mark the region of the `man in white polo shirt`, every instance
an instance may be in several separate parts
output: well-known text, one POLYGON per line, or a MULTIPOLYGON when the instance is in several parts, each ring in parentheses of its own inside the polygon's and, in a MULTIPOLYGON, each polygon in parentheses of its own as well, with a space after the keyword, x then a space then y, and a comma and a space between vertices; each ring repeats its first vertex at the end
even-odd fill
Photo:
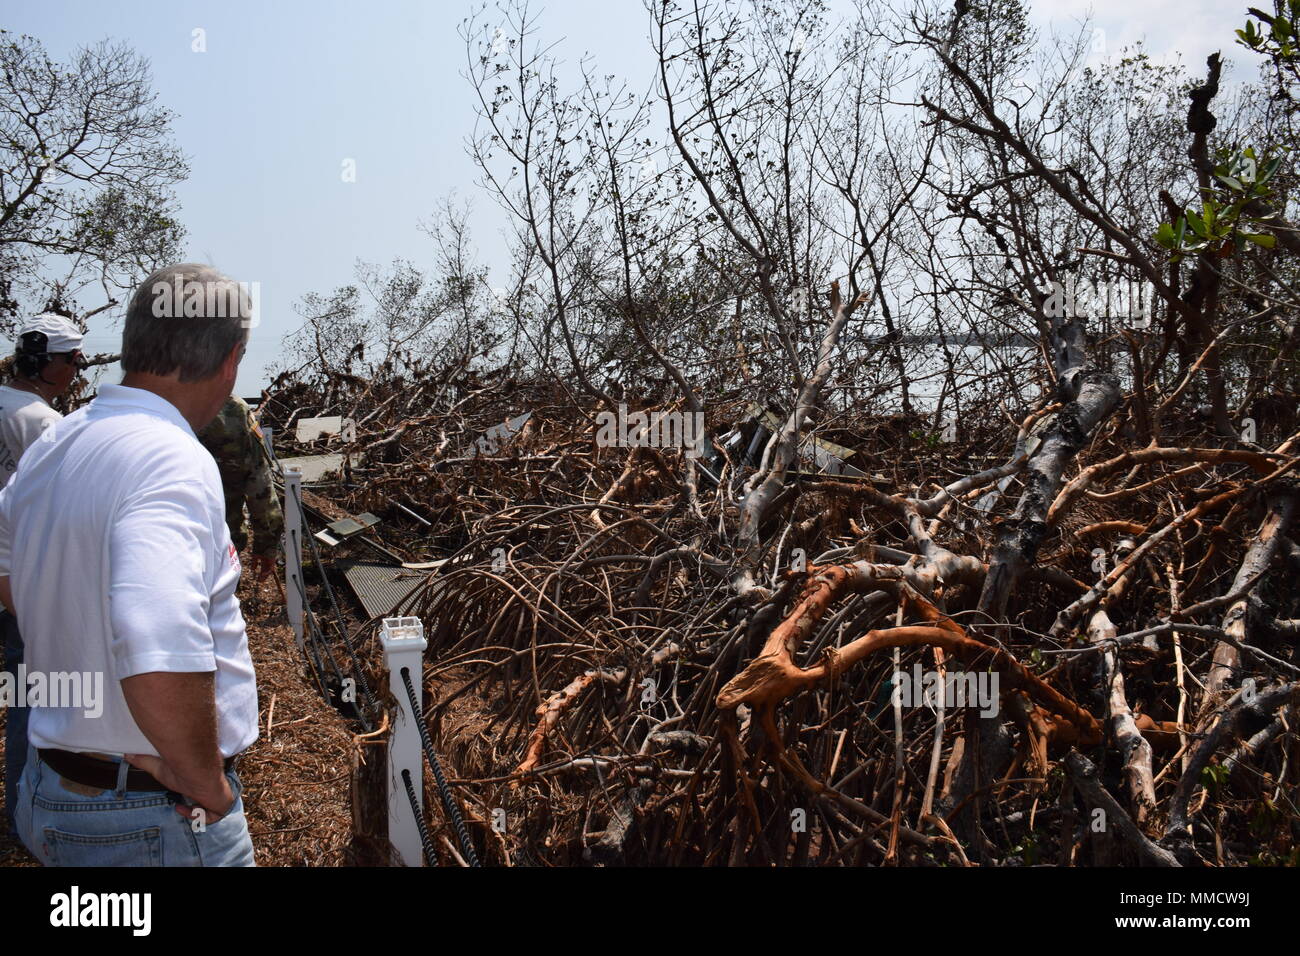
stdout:
POLYGON ((13 608, 24 636, 28 672, 104 678, 100 714, 83 706, 33 706, 28 726, 32 755, 20 784, 17 820, 24 844, 48 866, 254 865, 233 759, 258 737, 257 688, 236 592, 240 568, 225 522, 223 492, 216 464, 194 437, 230 395, 247 341, 251 302, 242 287, 206 266, 187 264, 162 270, 144 281, 127 308, 122 347, 123 384, 102 386, 95 400, 43 432, 0 495, 0 599, 13 608))
MULTIPOLYGON (((80 349, 83 337, 79 327, 68 317, 54 313, 42 313, 27 320, 18 331, 11 382, 0 386, 0 487, 7 484, 23 454, 49 424, 63 418, 49 403, 68 389, 84 364, 80 349)), ((26 762, 28 707, 12 703, 7 709, 5 732, 5 826, 12 832, 16 830, 14 817, 18 783, 26 762)), ((23 647, 16 619, 7 609, 0 609, 0 633, 3 637, 5 671, 16 676, 23 662, 23 647)))

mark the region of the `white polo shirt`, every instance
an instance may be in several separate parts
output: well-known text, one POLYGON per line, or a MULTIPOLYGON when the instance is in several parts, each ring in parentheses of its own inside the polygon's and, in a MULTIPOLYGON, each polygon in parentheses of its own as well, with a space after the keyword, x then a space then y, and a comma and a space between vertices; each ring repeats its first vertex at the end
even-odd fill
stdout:
POLYGON ((39 395, 4 385, 0 389, 0 487, 8 483, 25 451, 50 423, 61 420, 62 416, 39 395))
POLYGON ((150 391, 119 385, 103 385, 92 403, 46 428, 21 459, 15 476, 0 493, 0 575, 9 574, 29 673, 102 672, 102 715, 88 717, 84 708, 32 707, 28 735, 35 747, 114 754, 157 753, 131 717, 119 681, 146 672, 214 672, 219 746, 224 757, 241 752, 257 738, 258 726, 257 688, 236 592, 241 568, 224 519, 224 497, 216 464, 174 405, 150 391))

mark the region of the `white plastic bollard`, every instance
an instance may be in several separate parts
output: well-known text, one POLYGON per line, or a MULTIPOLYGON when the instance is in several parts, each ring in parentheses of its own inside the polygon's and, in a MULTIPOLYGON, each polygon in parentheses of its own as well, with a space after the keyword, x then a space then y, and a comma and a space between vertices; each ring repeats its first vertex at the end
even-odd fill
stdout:
POLYGON ((299 506, 302 476, 299 468, 291 467, 284 471, 285 497, 284 515, 285 529, 284 543, 285 551, 285 581, 288 619, 293 629, 299 653, 304 653, 304 641, 303 574, 301 556, 303 521, 299 506))
POLYGON ((421 621, 416 617, 384 618, 380 635, 389 676, 390 690, 398 705, 389 738, 388 759, 388 833, 390 842, 406 866, 423 866, 422 845, 417 821, 413 816, 402 773, 408 770, 420 812, 423 805, 423 751, 418 729, 401 672, 406 667, 421 708, 423 691, 422 671, 423 653, 427 646, 421 621))

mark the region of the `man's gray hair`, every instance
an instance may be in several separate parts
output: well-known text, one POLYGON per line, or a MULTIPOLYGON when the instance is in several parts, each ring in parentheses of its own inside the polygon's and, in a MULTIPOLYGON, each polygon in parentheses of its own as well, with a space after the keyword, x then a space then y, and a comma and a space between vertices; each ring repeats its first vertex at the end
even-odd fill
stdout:
POLYGON ((204 264, 184 263, 163 268, 145 279, 134 295, 126 312, 120 362, 124 371, 166 376, 178 371, 180 382, 191 383, 214 375, 233 349, 247 342, 254 304, 245 286, 204 264))

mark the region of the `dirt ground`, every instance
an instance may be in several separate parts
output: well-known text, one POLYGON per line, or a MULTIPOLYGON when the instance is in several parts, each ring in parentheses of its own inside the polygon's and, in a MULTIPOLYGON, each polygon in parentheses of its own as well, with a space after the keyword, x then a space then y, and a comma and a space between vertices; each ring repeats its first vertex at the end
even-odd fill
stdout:
MULTIPOLYGON (((259 738, 246 752, 240 767, 247 816, 258 866, 343 866, 351 863, 352 828, 349 784, 353 736, 345 721, 309 683, 286 618, 280 591, 272 580, 260 586, 246 578, 239 591, 259 686, 259 738)), ((18 843, 0 831, 0 866, 35 866, 39 863, 18 843)), ((0 728, 7 719, 0 708, 0 728)), ((3 736, 0 732, 0 755, 3 751, 3 736)))

